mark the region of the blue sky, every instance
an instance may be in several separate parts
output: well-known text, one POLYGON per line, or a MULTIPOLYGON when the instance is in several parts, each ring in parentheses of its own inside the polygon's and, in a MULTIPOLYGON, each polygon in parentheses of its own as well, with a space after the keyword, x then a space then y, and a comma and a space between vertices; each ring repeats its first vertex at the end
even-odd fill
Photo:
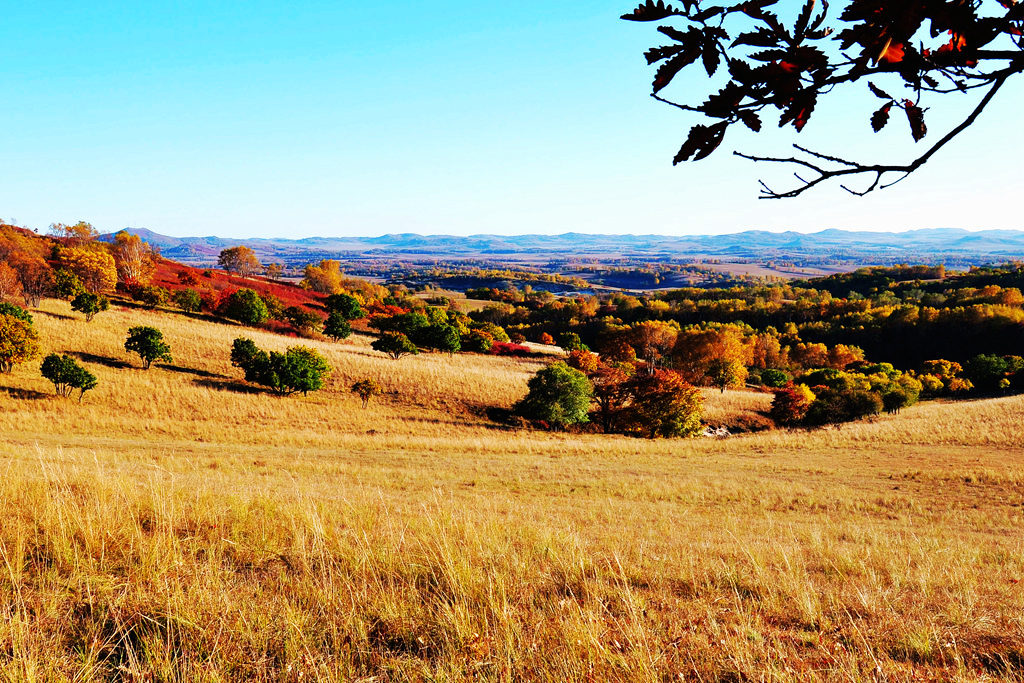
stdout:
MULTIPOLYGON (((811 231, 830 227, 885 230, 925 227, 1022 228, 1015 209, 1019 172, 1021 84, 1009 84, 982 121, 923 170, 897 187, 860 200, 833 186, 792 201, 757 201, 757 179, 786 176, 732 157, 725 148, 707 161, 673 168, 670 160, 693 120, 649 99, 650 71, 641 53, 659 39, 652 26, 618 21, 630 2, 551 3, 407 2, 63 2, 9 3, 0 26, 0 91, 5 95, 0 117, 0 215, 34 228, 86 219, 105 232, 132 225, 174 235, 266 236, 369 235, 396 232, 467 234, 488 232, 717 233, 754 229, 811 231)), ((797 140, 830 152, 908 158, 914 152, 903 124, 874 137, 866 123, 874 100, 839 96, 815 118, 797 140)), ((731 137, 725 147, 778 153, 793 140, 790 128, 783 134, 731 137)), ((928 112, 933 136, 940 134, 943 112, 928 112)), ((679 89, 702 85, 683 81, 679 89)))

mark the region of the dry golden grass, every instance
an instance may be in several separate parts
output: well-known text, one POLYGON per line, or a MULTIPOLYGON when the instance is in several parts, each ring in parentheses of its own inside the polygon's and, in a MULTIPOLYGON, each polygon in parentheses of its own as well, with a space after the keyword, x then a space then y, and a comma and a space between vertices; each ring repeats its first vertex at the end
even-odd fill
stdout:
MULTIPOLYGON (((317 344, 338 371, 325 393, 284 399, 245 390, 227 359, 231 340, 242 332, 264 347, 283 348, 295 340, 160 313, 112 310, 86 325, 57 302, 35 315, 47 349, 81 353, 102 384, 80 404, 55 398, 32 366, 0 379, 0 516, 0 673, 6 680, 339 681, 980 680, 1022 680, 1024 647, 1024 437, 1019 430, 1024 398, 953 404, 925 404, 895 417, 819 432, 771 432, 721 440, 657 441, 502 430, 481 417, 481 405, 508 405, 519 397, 537 363, 471 356, 421 356, 394 362, 370 351, 366 340, 317 344), (116 368, 129 359, 120 347, 129 324, 160 326, 174 348, 176 368, 116 368), (364 411, 345 387, 361 377, 375 377, 393 393, 364 411)), ((711 392, 709 412, 733 416, 765 400, 758 394, 711 392)))

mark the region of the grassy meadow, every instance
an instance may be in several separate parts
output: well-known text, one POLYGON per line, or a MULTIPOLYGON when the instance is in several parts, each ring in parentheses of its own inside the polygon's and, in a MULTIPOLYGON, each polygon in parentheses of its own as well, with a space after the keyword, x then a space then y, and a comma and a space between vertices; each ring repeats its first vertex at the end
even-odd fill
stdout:
MULTIPOLYGON (((100 380, 82 403, 57 398, 33 361, 0 380, 0 679, 12 681, 731 681, 1024 680, 1024 396, 975 402, 921 404, 900 414, 818 432, 764 432, 721 439, 662 441, 507 429, 488 420, 486 408, 511 406, 542 361, 429 353, 392 362, 358 336, 341 343, 304 341, 173 314, 115 308, 87 324, 63 302, 48 301, 34 314, 44 350, 75 354, 100 380), (246 386, 228 360, 234 337, 246 335, 268 350, 306 343, 325 354, 335 371, 323 392, 281 399, 246 386), (144 371, 122 346, 129 325, 159 326, 172 347, 175 363, 144 371), (364 409, 347 387, 361 378, 375 378, 387 392, 364 409)), ((769 396, 750 392, 708 392, 708 420, 724 422, 766 407, 769 396)))

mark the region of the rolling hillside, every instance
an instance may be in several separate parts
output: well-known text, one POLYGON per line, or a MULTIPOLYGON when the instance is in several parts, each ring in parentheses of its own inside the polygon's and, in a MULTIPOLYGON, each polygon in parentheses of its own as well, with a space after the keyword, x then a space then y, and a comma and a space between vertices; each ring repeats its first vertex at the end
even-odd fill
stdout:
MULTIPOLYGON (((314 342, 336 370, 324 392, 282 399, 246 387, 227 359, 231 340, 242 333, 270 349, 296 343, 286 337, 166 313, 114 308, 87 324, 64 303, 49 301, 34 315, 46 349, 76 354, 100 379, 82 403, 57 398, 31 363, 0 379, 0 545, 4 570, 0 575, 0 673, 6 680, 561 680, 1016 680, 1024 663, 1024 542, 1020 533, 1024 500, 1024 397, 952 404, 926 403, 894 416, 818 432, 772 432, 719 440, 665 441, 507 430, 487 421, 482 409, 516 401, 538 361, 467 355, 424 355, 395 362, 371 351, 364 337, 337 344, 314 342), (122 350, 125 330, 136 323, 161 327, 173 348, 174 362, 143 372, 122 350), (346 387, 364 376, 378 379, 389 393, 364 410, 346 387)), ((764 394, 709 393, 712 415, 761 409, 764 394)))

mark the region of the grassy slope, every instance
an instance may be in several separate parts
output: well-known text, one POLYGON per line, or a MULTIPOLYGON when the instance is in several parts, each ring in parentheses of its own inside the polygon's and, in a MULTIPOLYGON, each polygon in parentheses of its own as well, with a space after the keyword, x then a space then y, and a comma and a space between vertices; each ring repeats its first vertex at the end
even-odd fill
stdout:
MULTIPOLYGON (((1024 434, 1018 429, 1024 398, 918 407, 893 418, 816 433, 772 433, 715 441, 652 442, 622 438, 504 431, 478 416, 480 405, 511 404, 538 363, 489 357, 426 355, 395 362, 373 353, 361 337, 343 344, 314 343, 338 369, 325 393, 284 399, 247 391, 226 359, 231 340, 243 332, 265 347, 283 347, 296 340, 159 313, 114 310, 86 325, 61 303, 49 302, 35 315, 47 349, 79 353, 102 382, 82 405, 49 397, 50 388, 29 365, 0 380, 0 516, 0 670, 9 680, 128 679, 147 671, 160 680, 742 680, 976 679, 984 675, 1019 679, 1024 657, 1024 534, 1024 434), (175 352, 175 366, 136 370, 121 347, 127 326, 142 323, 163 328, 175 352), (346 386, 372 376, 394 393, 363 411, 346 386)), ((709 395, 718 414, 756 407, 762 395, 709 395)))

